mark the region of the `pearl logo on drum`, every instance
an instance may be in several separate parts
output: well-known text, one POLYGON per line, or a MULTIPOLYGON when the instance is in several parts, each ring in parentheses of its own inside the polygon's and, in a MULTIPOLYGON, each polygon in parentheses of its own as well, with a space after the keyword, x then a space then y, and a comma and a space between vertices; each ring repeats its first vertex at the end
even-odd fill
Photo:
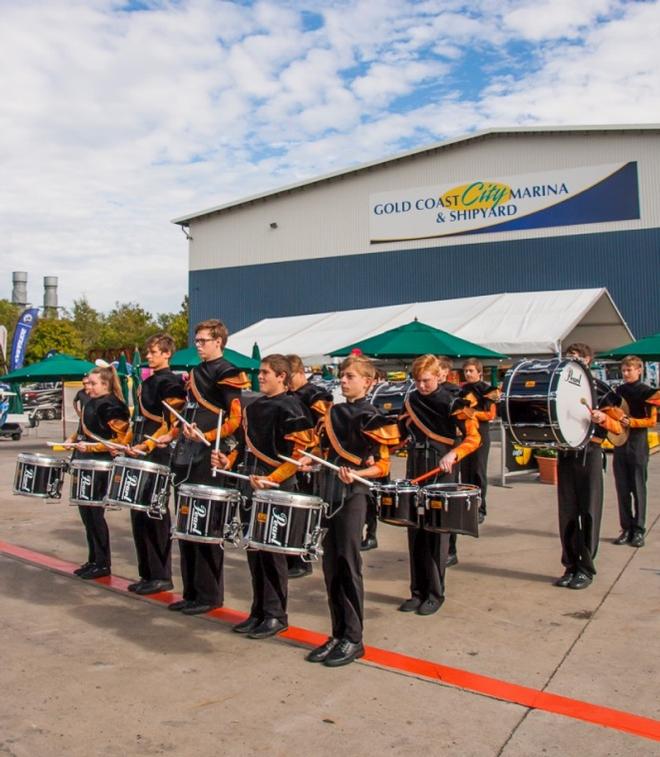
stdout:
POLYGON ((279 511, 273 510, 271 518, 269 538, 269 543, 278 546, 282 546, 282 542, 279 536, 280 529, 285 528, 288 522, 288 519, 286 513, 279 511))
POLYGON ((139 475, 127 471, 124 479, 120 496, 120 499, 129 502, 133 502, 133 492, 137 487, 139 479, 139 475))
POLYGON ((194 534, 201 535, 203 533, 199 526, 200 526, 200 521, 206 520, 207 510, 206 506, 195 502, 192 507, 190 526, 190 532, 194 534))
POLYGON ((583 374, 574 372, 572 366, 569 366, 565 376, 565 381, 575 386, 581 386, 582 382, 583 374))
POLYGON ((32 482, 34 478, 34 470, 31 468, 24 468, 23 475, 21 481, 21 488, 23 491, 30 492, 32 491, 32 482))
POLYGON ((84 500, 91 500, 92 479, 92 475, 85 473, 81 471, 79 477, 78 498, 84 500))

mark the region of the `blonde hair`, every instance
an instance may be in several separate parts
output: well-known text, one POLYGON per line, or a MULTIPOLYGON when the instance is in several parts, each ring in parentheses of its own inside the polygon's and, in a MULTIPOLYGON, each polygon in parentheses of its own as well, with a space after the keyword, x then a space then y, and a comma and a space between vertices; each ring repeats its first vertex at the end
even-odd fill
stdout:
POLYGON ((412 377, 418 381, 423 373, 429 372, 435 375, 440 375, 441 370, 449 370, 451 367, 451 363, 447 357, 440 357, 430 354, 426 354, 416 357, 412 364, 411 369, 412 377))
POLYGON ((638 356, 634 355, 628 355, 622 359, 621 363, 621 367, 628 366, 634 367, 638 369, 643 369, 643 362, 638 356))
POLYGON ((106 367, 96 367, 89 372, 89 375, 94 374, 98 375, 102 383, 106 385, 111 393, 115 395, 120 401, 124 402, 124 399, 118 375, 113 365, 106 367))
POLYGON ((365 356, 361 355, 350 355, 349 357, 345 358, 340 365, 339 373, 341 377, 341 374, 350 368, 354 368, 358 374, 374 382, 377 373, 376 368, 372 360, 365 356))
POLYGON ((298 355, 294 354, 290 354, 285 356, 290 365, 291 373, 304 373, 304 365, 302 359, 298 355))

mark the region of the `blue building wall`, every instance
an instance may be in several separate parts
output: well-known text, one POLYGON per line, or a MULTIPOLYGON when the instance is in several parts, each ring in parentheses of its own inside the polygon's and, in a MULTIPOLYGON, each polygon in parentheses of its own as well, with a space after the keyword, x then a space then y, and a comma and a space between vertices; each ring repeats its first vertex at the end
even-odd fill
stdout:
POLYGON ((232 333, 263 318, 463 297, 505 292, 606 287, 637 338, 660 331, 660 229, 639 230, 532 239, 355 255, 190 272, 189 283, 191 325, 210 316, 222 318, 232 333))

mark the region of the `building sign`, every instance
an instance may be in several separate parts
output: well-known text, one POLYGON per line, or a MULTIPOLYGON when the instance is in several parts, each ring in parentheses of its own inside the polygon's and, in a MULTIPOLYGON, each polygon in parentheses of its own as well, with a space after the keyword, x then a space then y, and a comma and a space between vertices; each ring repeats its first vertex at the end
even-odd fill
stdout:
POLYGON ((639 219, 637 162, 555 170, 515 176, 489 177, 476 176, 467 181, 370 195, 370 239, 372 243, 460 235, 639 219))

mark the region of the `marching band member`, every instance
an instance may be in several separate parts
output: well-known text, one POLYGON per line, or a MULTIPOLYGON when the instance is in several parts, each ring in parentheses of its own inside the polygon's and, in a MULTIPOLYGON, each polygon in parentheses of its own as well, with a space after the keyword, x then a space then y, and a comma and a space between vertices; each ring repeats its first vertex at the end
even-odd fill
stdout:
MULTIPOLYGON (((87 389, 90 398, 82 407, 81 422, 82 435, 92 442, 80 440, 73 445, 75 459, 91 456, 98 460, 111 459, 111 455, 107 447, 101 443, 93 440, 92 434, 114 443, 128 444, 131 437, 128 408, 124 402, 117 373, 112 366, 95 368, 88 374, 87 389)), ((84 579, 94 579, 109 575, 111 568, 110 540, 103 507, 97 506, 79 506, 79 512, 85 528, 88 547, 88 561, 73 572, 84 579)))
MULTIPOLYGON (((295 491, 297 466, 291 462, 282 462, 278 455, 299 459, 304 450, 315 445, 316 437, 311 418, 305 406, 287 391, 290 375, 290 365, 283 355, 275 354, 262 358, 258 375, 259 387, 263 395, 246 407, 243 422, 243 445, 228 455, 214 452, 211 457, 212 464, 219 468, 227 469, 243 458, 245 472, 250 475, 250 493, 270 488, 270 484, 275 483, 284 491, 295 491)), ((252 582, 253 600, 248 618, 232 628, 236 633, 245 634, 252 639, 263 639, 274 635, 288 628, 287 607, 288 583, 286 555, 257 549, 249 549, 247 555, 252 582)))
MULTIPOLYGON (((321 421, 332 403, 332 395, 321 386, 308 381, 304 371, 304 366, 300 356, 291 354, 286 356, 291 368, 289 388, 290 393, 294 395, 309 409, 316 424, 321 421)), ((287 557, 288 571, 288 578, 295 578, 312 574, 312 562, 306 562, 299 556, 291 555, 287 557)), ((300 472, 298 478, 298 485, 301 492, 312 494, 316 494, 314 483, 311 473, 300 472)))
MULTIPOLYGON (((175 487, 186 482, 210 485, 217 485, 211 470, 211 449, 216 438, 218 417, 221 410, 224 418, 220 431, 221 440, 228 440, 240 427, 242 414, 241 405, 241 390, 249 386, 248 377, 222 356, 228 337, 228 330, 220 320, 210 319, 196 324, 194 342, 202 362, 191 370, 188 385, 188 400, 183 411, 187 422, 158 437, 162 446, 177 438, 173 461, 175 476, 175 487), (201 432, 211 446, 207 446, 200 440, 197 432, 201 432)), ((180 539, 179 543, 183 584, 183 599, 170 604, 167 609, 189 615, 202 614, 222 605, 224 598, 223 567, 224 550, 221 545, 198 543, 180 539)))
POLYGON ((389 447, 399 443, 398 429, 365 398, 376 376, 374 364, 365 356, 349 356, 340 366, 341 391, 347 402, 334 404, 326 413, 321 441, 327 460, 340 466, 338 476, 324 468, 321 473, 321 497, 335 508, 325 522, 328 530, 323 543, 323 569, 332 624, 331 635, 325 643, 309 653, 306 658, 309 662, 321 662, 332 668, 350 663, 364 654, 363 637, 363 613, 364 595, 360 547, 367 506, 368 487, 353 478, 354 474, 367 478, 380 478, 389 475, 389 447))
MULTIPOLYGON (((154 441, 170 431, 173 419, 163 405, 163 400, 180 413, 185 403, 186 393, 182 378, 170 369, 169 361, 175 350, 175 342, 169 334, 160 333, 149 338, 146 344, 146 356, 149 367, 154 372, 140 385, 133 431, 133 449, 126 454, 137 457, 139 451, 148 453, 147 461, 170 466, 170 452, 154 441)), ((173 589, 171 570, 171 518, 168 506, 160 518, 150 517, 148 513, 132 508, 130 512, 132 529, 136 551, 140 580, 128 586, 128 590, 141 595, 146 595, 173 589)))
POLYGON ((496 402, 500 394, 499 389, 483 381, 483 367, 481 362, 473 357, 463 362, 463 372, 466 382, 461 391, 461 396, 467 397, 472 395, 476 403, 472 408, 473 416, 478 422, 478 430, 481 441, 480 447, 462 460, 460 469, 462 482, 478 486, 481 491, 481 502, 478 521, 482 524, 487 514, 486 496, 488 485, 487 467, 490 448, 490 431, 489 422, 496 418, 496 402))
POLYGON ((654 389, 641 381, 643 364, 639 357, 630 355, 624 358, 621 363, 621 371, 624 383, 617 387, 616 392, 628 404, 629 414, 623 417, 621 422, 624 427, 629 429, 629 436, 624 445, 614 448, 614 457, 613 468, 617 494, 621 533, 613 542, 618 545, 627 543, 638 548, 644 546, 647 495, 646 486, 649 455, 648 436, 648 428, 652 428, 657 422, 657 406, 660 402, 660 391, 654 389))
MULTIPOLYGON (((411 371, 418 391, 411 392, 404 404, 405 410, 400 419, 407 429, 409 436, 408 449, 407 478, 413 479, 439 466, 442 470, 426 484, 456 482, 458 472, 456 464, 479 447, 480 442, 477 421, 470 416, 468 400, 460 399, 455 391, 446 389, 446 373, 439 359, 431 354, 415 358, 411 371), (463 435, 463 441, 457 445, 458 434, 463 435)), ((410 564, 411 596, 397 608, 402 612, 415 612, 420 615, 430 615, 438 611, 445 599, 445 571, 449 550, 450 534, 430 532, 421 528, 408 527, 408 545, 410 564)))
POLYGON ((87 403, 91 398, 89 391, 89 378, 86 374, 81 380, 82 388, 77 391, 72 402, 74 410, 79 419, 78 427, 66 440, 67 446, 75 443, 84 439, 81 420, 84 408, 87 403))
MULTIPOLYGON (((590 585, 596 572, 594 562, 598 548, 603 502, 603 455, 601 446, 608 431, 620 434, 621 428, 616 418, 617 408, 612 408, 612 402, 616 399, 610 387, 596 379, 596 408, 589 411, 596 426, 593 436, 583 450, 561 450, 558 457, 558 484, 557 488, 560 538, 562 547, 562 562, 566 571, 553 585, 579 590, 590 585)), ((593 358, 593 352, 587 344, 573 343, 566 350, 566 357, 579 360, 589 367, 593 358)))

